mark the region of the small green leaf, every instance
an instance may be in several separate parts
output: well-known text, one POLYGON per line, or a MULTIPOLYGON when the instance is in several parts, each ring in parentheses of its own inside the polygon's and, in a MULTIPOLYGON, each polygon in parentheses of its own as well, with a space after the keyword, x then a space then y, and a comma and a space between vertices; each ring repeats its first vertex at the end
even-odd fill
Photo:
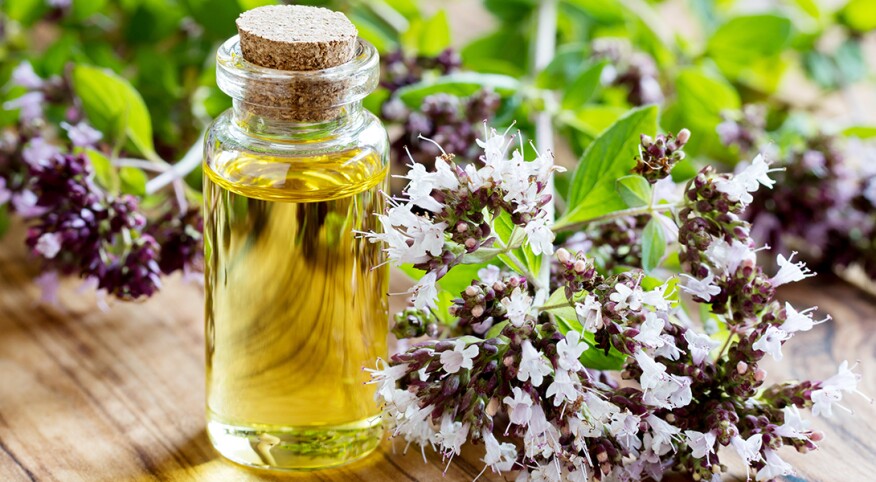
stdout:
MULTIPOLYGON (((666 251, 666 240, 664 231, 656 217, 652 217, 646 225, 643 231, 642 238, 642 266, 645 272, 648 273, 658 266, 666 251)), ((655 214, 655 216, 661 216, 661 214, 655 214)))
POLYGON ((852 126, 847 128, 842 131, 842 134, 847 137, 856 137, 862 139, 870 139, 876 137, 876 126, 866 126, 861 125, 857 126, 852 126))
POLYGON ((110 159, 97 150, 91 149, 87 149, 86 154, 94 170, 97 182, 102 186, 112 192, 116 192, 120 189, 118 175, 111 163, 110 159))
POLYGON ((85 65, 77 65, 73 72, 73 83, 74 89, 81 102, 86 115, 93 126, 104 133, 107 139, 113 139, 123 133, 130 140, 130 144, 139 152, 145 156, 154 156, 151 119, 149 112, 139 92, 125 79, 110 71, 85 65), (119 126, 123 126, 123 131, 119 132, 119 126))
POLYGON ((471 72, 462 72, 439 77, 401 88, 396 92, 400 99, 410 107, 415 108, 419 107, 427 96, 439 93, 447 93, 462 97, 469 96, 485 88, 493 90, 504 97, 512 94, 519 88, 519 81, 513 77, 497 74, 487 74, 471 72))
POLYGON ((8 231, 10 225, 10 221, 7 204, 2 204, 4 205, 0 205, 0 238, 8 231))
POLYGON ((850 0, 839 13, 839 17, 845 25, 858 32, 867 32, 876 28, 876 9, 873 4, 872 0, 850 0))
POLYGON ((655 135, 657 128, 657 118, 658 110, 656 106, 648 106, 632 110, 628 114, 617 121, 589 145, 576 168, 567 198, 568 210, 556 224, 560 226, 589 219, 625 208, 625 203, 615 188, 616 180, 626 174, 635 165, 634 158, 638 152, 638 146, 641 134, 655 135))
POLYGON ((504 328, 511 322, 507 320, 501 322, 490 327, 484 336, 484 340, 485 339, 495 338, 499 336, 504 328))
POLYGON ((583 71, 566 90, 562 99, 561 105, 563 109, 570 109, 574 110, 579 108, 590 100, 599 85, 601 74, 608 62, 599 62, 583 71))
MULTIPOLYGON (((525 268, 529 270, 529 274, 538 275, 541 264, 541 255, 535 255, 527 245, 510 250, 510 254, 522 262, 526 264, 525 268)), ((502 211, 500 215, 494 219, 493 226, 493 230, 506 246, 510 243, 512 243, 511 236, 514 231, 515 226, 512 221, 510 215, 506 212, 502 211)), ((499 259, 510 268, 516 271, 519 271, 509 255, 503 254, 499 254, 499 259)), ((528 273, 519 273, 525 275, 528 273)))
POLYGON ((650 204, 652 196, 652 189, 651 185, 644 177, 637 175, 625 176, 617 180, 617 191, 626 204, 631 208, 645 206, 650 204))
MULTIPOLYGON (((588 345, 588 349, 584 351, 579 359, 584 366, 590 368, 600 370, 619 370, 623 368, 624 362, 627 357, 612 346, 609 350, 607 354, 602 350, 596 347, 595 334, 585 331, 581 334, 581 341, 588 345)), ((569 318, 555 315, 559 330, 564 335, 570 331, 575 331, 582 332, 582 327, 575 317, 569 318)))
POLYGON ((144 196, 146 193, 146 185, 148 178, 146 174, 141 170, 134 167, 126 166, 119 169, 119 175, 121 182, 121 191, 126 194, 130 194, 138 196, 144 196))
POLYGON ((451 38, 450 28, 445 11, 441 10, 423 23, 420 35, 418 49, 418 54, 425 56, 435 56, 441 53, 445 49, 450 46, 451 38))

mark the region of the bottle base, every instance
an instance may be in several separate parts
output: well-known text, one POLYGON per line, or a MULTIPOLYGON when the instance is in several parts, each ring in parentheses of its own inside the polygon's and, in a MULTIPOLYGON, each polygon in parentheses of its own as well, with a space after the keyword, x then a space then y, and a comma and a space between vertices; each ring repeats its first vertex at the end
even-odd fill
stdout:
POLYGON ((242 426, 225 424, 212 419, 208 420, 207 431, 212 444, 219 454, 237 464, 259 469, 296 471, 301 470, 315 470, 343 465, 365 457, 377 448, 384 436, 380 417, 376 416, 339 426, 295 427, 264 425, 242 426))

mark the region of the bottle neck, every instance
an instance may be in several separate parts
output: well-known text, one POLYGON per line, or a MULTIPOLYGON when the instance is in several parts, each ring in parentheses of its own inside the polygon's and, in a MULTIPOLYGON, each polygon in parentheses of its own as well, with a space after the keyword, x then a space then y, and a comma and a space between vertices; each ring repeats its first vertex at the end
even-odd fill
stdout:
POLYGON ((249 103, 235 98, 232 105, 232 115, 233 125, 249 136, 277 142, 298 142, 329 138, 357 127, 365 120, 364 109, 361 101, 355 101, 334 109, 326 114, 326 120, 308 121, 288 120, 295 118, 291 110, 287 107, 268 107, 249 103))

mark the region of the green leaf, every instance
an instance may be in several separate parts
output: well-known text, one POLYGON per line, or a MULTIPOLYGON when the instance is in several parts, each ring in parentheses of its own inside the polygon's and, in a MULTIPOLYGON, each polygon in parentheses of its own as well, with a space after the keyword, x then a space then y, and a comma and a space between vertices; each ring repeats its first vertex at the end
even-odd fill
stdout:
POLYGON ((451 37, 450 28, 445 11, 441 10, 423 23, 422 29, 420 35, 418 49, 418 54, 426 56, 436 56, 449 46, 451 42, 451 37))
POLYGON ((87 149, 86 154, 93 168, 97 182, 106 189, 112 192, 116 192, 120 189, 118 176, 109 158, 98 151, 93 149, 87 149))
MULTIPOLYGON (((514 256, 518 260, 526 264, 525 268, 529 270, 529 274, 536 275, 539 273, 541 262, 541 255, 535 255, 527 245, 511 250, 510 254, 514 256)), ((502 211, 500 215, 494 219, 493 226, 495 233, 502 241, 506 246, 512 241, 511 237, 515 227, 508 212, 502 211)), ((500 254, 498 257, 502 262, 515 271, 519 271, 512 259, 508 254, 500 254)), ((528 273, 519 273, 525 275, 528 273)))
POLYGON ((582 43, 575 43, 558 47, 556 54, 549 64, 539 73, 536 79, 536 85, 541 88, 550 89, 559 89, 571 84, 584 69, 586 67, 587 49, 586 45, 582 43))
POLYGON ((675 132, 687 127, 694 133, 684 149, 689 156, 703 153, 715 156, 727 156, 728 151, 721 143, 716 131, 717 126, 722 120, 721 113, 726 110, 735 110, 740 108, 741 102, 738 92, 724 79, 718 75, 696 67, 682 69, 676 78, 675 84, 677 93, 677 99, 670 112, 666 112, 663 118, 666 129, 675 132))
POLYGON ((501 322, 490 327, 484 336, 484 340, 485 339, 495 338, 499 336, 504 328, 511 322, 507 320, 501 322))
POLYGON ((463 62, 463 66, 467 69, 479 72, 489 72, 509 75, 516 78, 526 75, 525 62, 521 62, 521 54, 528 51, 528 43, 526 37, 517 29, 503 27, 493 33, 475 40, 464 47, 460 52, 463 62))
POLYGON ((6 0, 1 6, 7 17, 24 25, 28 26, 40 18, 49 9, 46 1, 42 0, 6 0))
POLYGON ((843 130, 842 134, 847 137, 857 137, 861 139, 870 139, 876 137, 876 126, 852 126, 843 130))
POLYGON ((850 0, 839 13, 839 17, 843 23, 853 30, 860 32, 867 32, 876 28, 876 10, 872 0, 850 0))
POLYGON ((135 195, 138 196, 144 196, 146 193, 146 183, 149 181, 147 175, 141 170, 134 167, 126 166, 119 169, 119 175, 121 182, 121 189, 122 193, 135 195))
POLYGON ((131 146, 146 157, 155 156, 152 137, 152 128, 150 115, 142 98, 127 80, 110 71, 85 65, 77 65, 73 72, 73 87, 81 102, 86 115, 93 126, 104 133, 107 139, 113 139, 123 134, 129 139, 131 146))
POLYGON ((646 206, 650 204, 652 195, 652 190, 651 185, 644 177, 637 175, 625 176, 617 180, 617 191, 620 196, 628 206, 632 208, 637 207, 646 206))
MULTIPOLYGON (((623 368, 624 362, 627 356, 622 353, 612 346, 609 350, 607 354, 602 350, 596 347, 595 334, 585 331, 581 334, 581 341, 588 345, 588 349, 584 351, 579 359, 584 366, 590 368, 600 370, 619 370, 623 368)), ((558 325, 560 332, 564 335, 570 331, 575 331, 582 332, 582 326, 578 321, 576 316, 569 318, 562 316, 554 315, 558 325)))
POLYGON ((10 219, 7 204, 2 204, 4 205, 0 205, 0 239, 8 231, 10 224, 10 219))
POLYGON ((785 65, 778 58, 790 41, 792 25, 790 19, 777 15, 765 14, 735 17, 719 27, 709 40, 706 53, 718 66, 727 77, 741 82, 764 91, 771 92, 777 88, 785 65))
POLYGON ((616 180, 626 174, 635 165, 634 158, 637 153, 641 134, 656 135, 658 110, 656 106, 648 106, 633 110, 613 124, 588 147, 578 164, 567 196, 568 210, 562 218, 557 222, 558 226, 590 219, 625 207, 625 203, 615 188, 616 180))
MULTIPOLYGON (((648 273, 658 266, 666 251, 666 241, 665 234, 656 217, 652 217, 646 225, 643 231, 642 238, 642 263, 644 271, 648 273)), ((662 214, 655 214, 655 216, 662 216, 662 214)))
POLYGON ((462 97, 469 96, 485 88, 493 90, 504 97, 512 94, 519 88, 519 81, 513 77, 497 74, 487 74, 471 72, 464 72, 443 76, 401 88, 396 92, 400 99, 411 108, 418 108, 427 96, 439 93, 447 93, 462 97))
POLYGON ((603 70, 608 62, 599 62, 583 71, 565 91, 561 103, 562 109, 576 109, 588 102, 595 92, 600 83, 600 78, 603 70))

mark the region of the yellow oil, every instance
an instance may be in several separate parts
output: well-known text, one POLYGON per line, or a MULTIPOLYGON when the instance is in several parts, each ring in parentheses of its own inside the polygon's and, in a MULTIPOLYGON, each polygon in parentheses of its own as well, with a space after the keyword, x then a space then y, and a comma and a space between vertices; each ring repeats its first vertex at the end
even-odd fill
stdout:
POLYGON ((204 165, 206 283, 207 389, 208 431, 217 450, 230 459, 250 466, 286 469, 314 469, 342 464, 366 455, 378 445, 383 434, 373 387, 363 369, 386 355, 388 273, 380 247, 356 234, 378 229, 374 213, 383 212, 387 168, 383 159, 372 150, 352 150, 324 156, 290 158, 221 153, 204 165))

